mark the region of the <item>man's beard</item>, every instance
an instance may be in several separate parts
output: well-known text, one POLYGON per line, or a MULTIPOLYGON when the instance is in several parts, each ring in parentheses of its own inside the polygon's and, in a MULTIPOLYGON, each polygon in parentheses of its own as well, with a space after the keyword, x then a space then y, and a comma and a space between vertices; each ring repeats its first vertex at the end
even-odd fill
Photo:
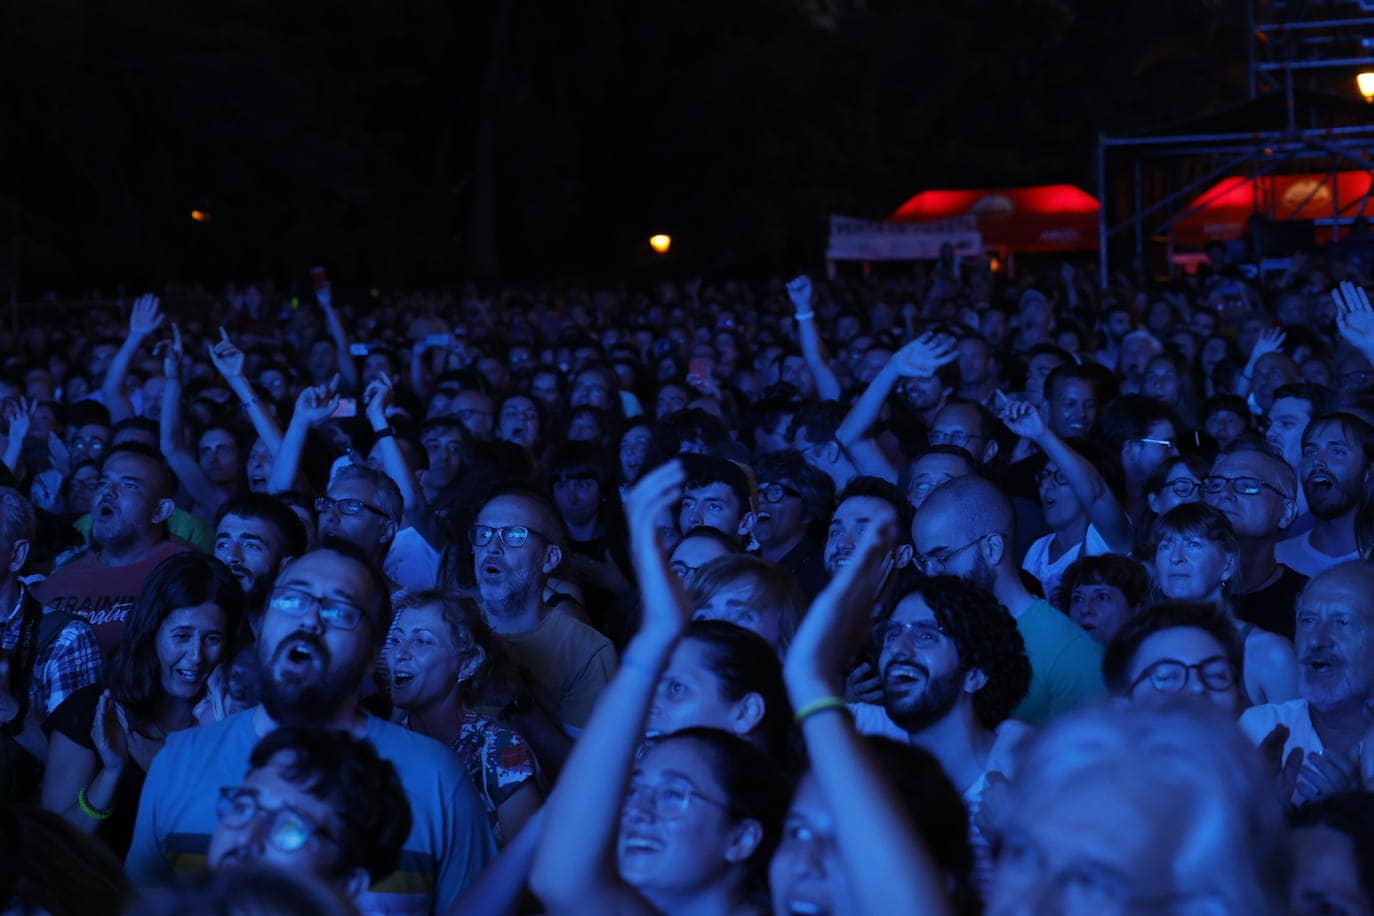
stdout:
POLYGON ((1316 488, 1315 492, 1304 483, 1304 491, 1307 497, 1309 510, 1313 516, 1321 520, 1330 520, 1340 517, 1358 504, 1358 495, 1347 491, 1340 482, 1336 481, 1327 487, 1316 488))
POLYGON ((498 617, 522 611, 527 605, 531 592, 538 584, 535 576, 518 576, 508 569, 505 575, 495 581, 484 579, 479 573, 477 583, 483 606, 488 613, 498 617))
POLYGON ((93 522, 91 536, 94 543, 102 549, 119 549, 131 546, 138 540, 138 532, 132 523, 115 516, 106 523, 102 525, 98 518, 93 522))
POLYGON ((955 706, 961 693, 962 670, 956 670, 940 677, 932 677, 928 669, 914 662, 906 661, 922 672, 926 680, 924 689, 914 696, 903 695, 895 696, 887 690, 887 679, 884 674, 884 705, 888 715, 895 723, 909 733, 916 733, 924 730, 947 715, 955 706))
POLYGON ((995 571, 988 563, 980 550, 974 550, 975 555, 972 569, 966 579, 974 585, 988 592, 993 594, 996 578, 995 571))
POLYGON ((296 632, 280 642, 271 659, 264 659, 259 654, 260 674, 259 686, 261 702, 271 718, 279 725, 321 726, 333 720, 346 700, 357 693, 364 670, 360 664, 355 670, 330 668, 331 656, 322 639, 309 633, 296 632), (281 662, 294 642, 309 643, 318 655, 319 671, 300 674, 278 670, 281 662))

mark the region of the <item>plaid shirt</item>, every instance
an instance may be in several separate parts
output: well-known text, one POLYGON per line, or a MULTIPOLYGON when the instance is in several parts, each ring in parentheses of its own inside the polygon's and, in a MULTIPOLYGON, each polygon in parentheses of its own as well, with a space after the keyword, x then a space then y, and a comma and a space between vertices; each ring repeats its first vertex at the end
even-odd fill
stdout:
MULTIPOLYGON (((28 689, 28 707, 41 725, 65 699, 77 690, 101 681, 103 662, 95 632, 85 620, 74 617, 64 625, 59 633, 41 652, 35 661, 28 689)), ((0 623, 0 647, 11 651, 17 643, 24 613, 16 612, 0 623)), ((19 605, 35 600, 25 588, 19 605)))

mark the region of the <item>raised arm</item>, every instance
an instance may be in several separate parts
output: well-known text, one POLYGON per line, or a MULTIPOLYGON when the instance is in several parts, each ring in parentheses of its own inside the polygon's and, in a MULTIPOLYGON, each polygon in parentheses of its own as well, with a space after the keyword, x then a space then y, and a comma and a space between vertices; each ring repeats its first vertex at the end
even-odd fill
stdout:
POLYGON ((359 377, 356 364, 352 355, 347 335, 342 322, 332 304, 332 289, 327 285, 316 291, 316 298, 323 312, 327 330, 336 347, 338 369, 344 385, 348 391, 356 391, 359 386, 359 377))
POLYGON ((178 325, 173 324, 173 340, 159 345, 163 353, 165 383, 162 395, 159 431, 160 449, 181 484, 194 501, 204 520, 211 520, 221 503, 227 498, 227 494, 209 481, 194 456, 185 447, 181 413, 183 344, 178 325))
POLYGON ((1359 350, 1374 365, 1374 310, 1364 289, 1349 281, 1343 281, 1338 288, 1332 291, 1332 296, 1337 306, 1337 320, 1339 332, 1344 339, 1359 350))
POLYGON ((1286 333, 1277 328, 1270 328, 1261 333, 1253 348, 1246 365, 1235 381, 1235 394, 1243 398, 1249 395, 1253 385, 1253 377, 1257 364, 1261 358, 1269 353, 1279 351, 1286 338, 1286 333))
POLYGON ((124 389, 124 382, 134 357, 142 345, 163 324, 164 316, 159 312, 159 299, 151 294, 145 294, 134 301, 131 311, 128 334, 111 361, 101 387, 102 398, 110 413, 112 424, 134 415, 133 405, 124 389))
POLYGON ((942 366, 957 358, 957 351, 946 342, 928 333, 908 343, 892 356, 855 403, 838 428, 836 437, 852 458, 861 473, 880 477, 893 483, 897 481, 898 471, 869 435, 894 387, 902 378, 929 378, 942 366))
POLYGON ((225 329, 221 325, 220 330, 221 340, 213 345, 208 340, 206 345, 211 361, 234 393, 240 400, 254 427, 271 454, 276 455, 281 443, 282 432, 275 418, 265 410, 262 400, 256 395, 251 383, 242 373, 245 359, 243 352, 232 343, 225 329))
POLYGON ((308 386, 299 393, 292 416, 277 453, 274 457, 268 480, 267 491, 272 494, 284 492, 294 488, 307 435, 311 426, 328 418, 339 404, 338 386, 340 378, 336 375, 328 385, 308 386))
POLYGON ((531 877, 531 888, 553 912, 652 912, 652 907, 618 877, 615 852, 622 807, 633 765, 634 754, 643 737, 645 721, 660 676, 691 612, 676 576, 669 569, 656 535, 658 515, 680 499, 685 478, 680 462, 672 461, 651 471, 632 489, 627 501, 633 562, 639 575, 643 610, 642 625, 623 655, 619 671, 604 690, 545 807, 544 834, 540 840, 531 877))
POLYGON ((1129 554, 1133 541, 1132 528, 1123 508, 1100 474, 1091 463, 1048 428, 1037 408, 1027 402, 1009 400, 999 392, 1000 418, 1012 432, 1036 444, 1064 475, 1075 497, 1084 508, 1089 520, 1113 552, 1129 554))
POLYGON ((859 915, 878 916, 895 913, 933 916, 951 913, 941 876, 930 860, 913 824, 902 815, 903 806, 856 730, 841 697, 844 668, 871 633, 871 602, 865 597, 873 594, 882 579, 882 559, 896 531, 870 529, 863 534, 854 556, 829 583, 809 609, 789 647, 784 666, 784 681, 799 718, 814 778, 833 815, 836 841, 859 915))
POLYGON ((810 279, 804 275, 800 275, 787 284, 787 291, 795 309, 795 317, 798 323, 798 336, 804 359, 813 377, 819 398, 823 400, 838 400, 842 392, 838 381, 826 358, 822 341, 816 325, 813 303, 813 289, 810 279))
POLYGON ((368 385, 363 396, 366 414, 370 426, 377 438, 377 445, 385 472, 397 485, 403 497, 403 524, 416 528, 431 545, 438 545, 442 543, 423 495, 423 491, 413 468, 397 442, 386 412, 387 407, 392 403, 393 389, 391 379, 384 373, 368 385))
MULTIPOLYGON (((37 407, 38 401, 32 402, 21 396, 17 404, 6 407, 6 415, 8 422, 8 429, 3 457, 3 463, 16 478, 20 475, 20 463, 24 442, 30 428, 32 414, 37 407)), ((50 433, 52 438, 59 438, 57 432, 50 433)))

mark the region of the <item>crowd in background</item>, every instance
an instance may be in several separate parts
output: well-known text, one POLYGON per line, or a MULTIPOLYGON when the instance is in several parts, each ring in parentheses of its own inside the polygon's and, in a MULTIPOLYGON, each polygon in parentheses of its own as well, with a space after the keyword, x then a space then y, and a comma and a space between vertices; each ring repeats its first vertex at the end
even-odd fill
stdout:
POLYGON ((0 911, 13 912, 411 912, 903 913, 1374 913, 1374 312, 1364 249, 1331 245, 1271 263, 1218 243, 1195 273, 1155 279, 1138 264, 1096 289, 1093 264, 1048 260, 1010 277, 946 250, 937 262, 860 277, 664 282, 641 288, 541 287, 431 291, 333 290, 318 268, 305 295, 265 284, 229 286, 211 309, 171 310, 150 294, 117 308, 32 316, 0 340, 0 560, 0 911))

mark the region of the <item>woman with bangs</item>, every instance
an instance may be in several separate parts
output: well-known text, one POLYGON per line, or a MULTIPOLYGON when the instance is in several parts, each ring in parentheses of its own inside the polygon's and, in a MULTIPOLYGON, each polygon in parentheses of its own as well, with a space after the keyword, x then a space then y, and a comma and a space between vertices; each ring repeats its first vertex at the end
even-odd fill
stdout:
POLYGON ((569 534, 559 572, 582 586, 583 604, 602 631, 614 634, 623 633, 623 619, 636 601, 634 587, 626 572, 631 567, 625 549, 626 539, 619 491, 602 449, 587 442, 566 442, 550 456, 547 475, 548 489, 569 534))
POLYGON ((1139 558, 1148 558, 1150 533, 1157 518, 1181 503, 1202 502, 1201 480, 1210 473, 1210 464, 1198 456, 1187 454, 1173 457, 1165 461, 1145 482, 1145 493, 1148 512, 1135 527, 1135 539, 1132 553, 1139 558))
POLYGON ((1285 638, 1237 619, 1226 593, 1239 563, 1239 543, 1225 514, 1205 503, 1190 503, 1178 506, 1163 515, 1152 527, 1149 550, 1157 590, 1167 599, 1175 601, 1203 602, 1217 607, 1227 615, 1243 644, 1243 683, 1249 704, 1281 703, 1298 697, 1298 668, 1293 646, 1285 638))
POLYGON ((734 554, 716 558, 701 566, 692 581, 688 599, 693 608, 695 620, 722 620, 755 632, 771 645, 780 656, 785 650, 800 621, 805 605, 803 596, 795 577, 785 567, 745 554, 734 554))

